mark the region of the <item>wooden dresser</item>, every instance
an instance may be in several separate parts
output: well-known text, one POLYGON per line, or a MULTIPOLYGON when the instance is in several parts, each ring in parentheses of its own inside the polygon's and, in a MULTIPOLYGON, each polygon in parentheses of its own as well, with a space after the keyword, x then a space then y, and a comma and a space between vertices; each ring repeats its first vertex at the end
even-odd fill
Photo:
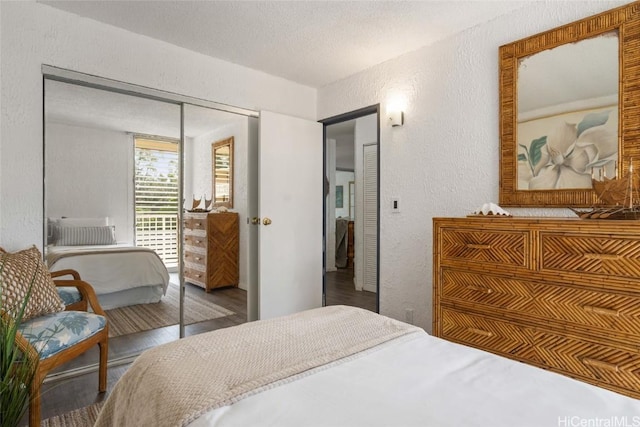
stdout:
POLYGON ((226 212, 228 213, 184 213, 184 275, 186 281, 202 287, 207 291, 219 287, 238 286, 239 278, 239 217, 237 213, 226 212))
POLYGON ((588 220, 573 219, 469 217, 465 218, 434 218, 433 335, 554 371, 640 399, 640 221, 588 220))

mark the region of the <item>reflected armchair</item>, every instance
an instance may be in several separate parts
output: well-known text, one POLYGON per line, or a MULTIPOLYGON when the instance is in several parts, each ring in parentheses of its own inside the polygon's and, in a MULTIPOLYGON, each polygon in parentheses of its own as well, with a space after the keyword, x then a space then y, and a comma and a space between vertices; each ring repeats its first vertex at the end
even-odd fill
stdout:
POLYGON ((54 368, 79 356, 95 345, 99 345, 99 392, 106 391, 107 356, 108 352, 108 325, 104 312, 99 304, 93 288, 87 283, 81 280, 79 274, 73 270, 65 270, 51 273, 56 287, 74 287, 80 296, 80 300, 67 307, 66 311, 44 315, 27 320, 19 325, 19 333, 16 337, 16 344, 28 357, 39 358, 35 376, 31 386, 29 409, 29 427, 36 427, 40 425, 40 411, 41 407, 40 394, 41 386, 46 375, 54 368), (71 276, 71 279, 58 279, 65 276, 71 276), (88 305, 92 312, 87 311, 88 305))

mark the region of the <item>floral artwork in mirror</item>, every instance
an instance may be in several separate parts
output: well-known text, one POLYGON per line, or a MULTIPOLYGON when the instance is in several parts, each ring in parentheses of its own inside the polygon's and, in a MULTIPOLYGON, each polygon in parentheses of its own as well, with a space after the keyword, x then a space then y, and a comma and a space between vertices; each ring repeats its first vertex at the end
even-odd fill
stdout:
POLYGON ((500 174, 500 205, 508 206, 586 207, 601 203, 593 189, 593 180, 615 179, 623 176, 631 158, 640 154, 640 132, 637 124, 640 113, 640 53, 630 40, 640 37, 639 4, 634 3, 500 47, 500 127, 501 149, 500 174))
POLYGON ((212 143, 212 166, 213 188, 213 207, 220 207, 233 208, 233 153, 234 137, 225 139, 212 143))

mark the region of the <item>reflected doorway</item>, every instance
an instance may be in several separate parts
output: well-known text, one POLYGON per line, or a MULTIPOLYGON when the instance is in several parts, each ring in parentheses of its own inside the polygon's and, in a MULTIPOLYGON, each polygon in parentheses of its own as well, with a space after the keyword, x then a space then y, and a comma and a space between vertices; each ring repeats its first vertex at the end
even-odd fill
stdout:
POLYGON ((325 305, 347 305, 361 307, 375 312, 379 311, 378 271, 379 195, 378 171, 379 167, 379 124, 378 105, 325 120, 325 171, 326 177, 325 200, 325 266, 324 287, 325 305))

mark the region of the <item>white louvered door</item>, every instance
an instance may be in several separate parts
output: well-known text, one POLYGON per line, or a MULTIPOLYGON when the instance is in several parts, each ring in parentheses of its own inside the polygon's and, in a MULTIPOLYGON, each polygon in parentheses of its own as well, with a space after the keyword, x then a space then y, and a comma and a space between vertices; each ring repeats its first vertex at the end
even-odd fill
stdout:
POLYGON ((377 144, 363 145, 363 251, 364 271, 363 289, 366 291, 377 292, 377 238, 378 172, 377 144))

